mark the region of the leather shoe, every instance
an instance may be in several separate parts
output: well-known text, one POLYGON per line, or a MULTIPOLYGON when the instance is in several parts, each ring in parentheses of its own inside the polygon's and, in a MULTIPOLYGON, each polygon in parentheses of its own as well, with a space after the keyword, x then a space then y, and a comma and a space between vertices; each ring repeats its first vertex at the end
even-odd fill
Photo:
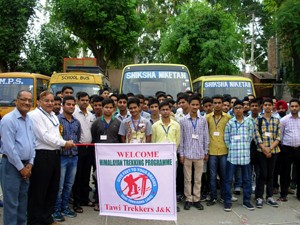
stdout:
POLYGON ((199 210, 204 210, 204 208, 202 204, 201 205, 200 201, 196 202, 194 202, 194 206, 199 210))
POLYGON ((192 202, 186 201, 184 207, 185 210, 189 210, 191 208, 192 204, 192 202))
POLYGON ((280 199, 279 197, 277 201, 286 202, 288 201, 287 197, 280 197, 280 199))

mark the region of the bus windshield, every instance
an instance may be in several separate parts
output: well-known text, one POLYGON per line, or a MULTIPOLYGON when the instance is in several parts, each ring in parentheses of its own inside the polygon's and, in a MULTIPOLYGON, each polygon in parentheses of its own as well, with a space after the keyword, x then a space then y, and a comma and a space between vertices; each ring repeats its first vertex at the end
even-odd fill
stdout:
POLYGON ((123 75, 123 79, 121 91, 124 93, 133 93, 134 95, 138 94, 142 94, 146 96, 154 96, 157 91, 163 91, 175 97, 178 92, 183 92, 191 90, 190 76, 189 76, 188 72, 184 71, 173 71, 169 70, 163 71, 159 70, 142 70, 138 71, 134 70, 135 71, 125 72, 123 75))
POLYGON ((97 94, 99 94, 100 86, 101 85, 93 84, 74 84, 65 83, 61 84, 52 84, 50 87, 50 91, 55 94, 57 91, 61 91, 64 86, 71 86, 74 90, 74 94, 72 95, 77 96, 75 95, 79 92, 85 92, 89 94, 89 96, 97 94))
POLYGON ((0 80, 0 106, 15 106, 15 102, 17 94, 20 90, 25 90, 29 91, 33 93, 34 82, 33 78, 26 78, 10 77, 4 78, 6 77, 1 77, 0 80))
POLYGON ((229 94, 233 97, 237 97, 240 99, 242 99, 250 94, 253 94, 253 90, 252 83, 249 81, 205 81, 203 87, 203 96, 211 97, 217 94, 223 95, 225 94, 229 94))

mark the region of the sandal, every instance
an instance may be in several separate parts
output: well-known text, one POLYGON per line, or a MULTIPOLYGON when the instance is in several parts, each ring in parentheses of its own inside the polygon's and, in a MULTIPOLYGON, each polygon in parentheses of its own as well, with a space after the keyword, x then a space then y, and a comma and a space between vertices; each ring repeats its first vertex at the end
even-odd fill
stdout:
POLYGON ((95 204, 94 209, 94 211, 99 211, 100 209, 99 208, 99 204, 95 204))
POLYGON ((87 202, 81 202, 81 204, 79 205, 83 206, 94 207, 95 206, 95 202, 89 201, 87 202))
POLYGON ((95 205, 95 202, 88 202, 87 206, 92 207, 96 206, 95 205))
POLYGON ((74 207, 73 205, 73 210, 77 213, 83 213, 83 208, 81 206, 77 205, 75 205, 74 207))

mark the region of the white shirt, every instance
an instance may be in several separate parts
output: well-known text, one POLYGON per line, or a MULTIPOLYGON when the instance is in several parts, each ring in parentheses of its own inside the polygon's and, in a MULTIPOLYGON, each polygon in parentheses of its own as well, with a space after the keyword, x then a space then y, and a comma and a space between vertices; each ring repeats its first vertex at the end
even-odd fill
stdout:
POLYGON ((127 110, 127 114, 124 116, 123 117, 120 113, 120 111, 116 116, 117 119, 122 122, 123 120, 131 116, 130 112, 127 110))
MULTIPOLYGON (((178 108, 176 111, 175 117, 177 122, 179 123, 184 117, 187 117, 185 116, 189 114, 187 113, 188 114, 184 114, 182 108, 178 108)), ((197 115, 198 117, 202 117, 199 109, 197 112, 197 115)))
POLYGON ((96 119, 95 115, 94 115, 90 112, 87 109, 87 114, 84 114, 77 105, 73 114, 73 116, 79 121, 81 125, 81 136, 79 142, 82 143, 91 143, 92 141, 91 127, 93 123, 96 119))
POLYGON ((152 119, 151 118, 151 116, 148 112, 142 111, 141 114, 141 116, 147 119, 148 120, 152 119))
POLYGON ((34 109, 29 115, 33 123, 33 127, 34 133, 36 137, 36 149, 51 150, 58 150, 66 144, 66 141, 62 139, 59 129, 59 121, 56 115, 52 112, 49 114, 43 110, 38 108, 34 109))

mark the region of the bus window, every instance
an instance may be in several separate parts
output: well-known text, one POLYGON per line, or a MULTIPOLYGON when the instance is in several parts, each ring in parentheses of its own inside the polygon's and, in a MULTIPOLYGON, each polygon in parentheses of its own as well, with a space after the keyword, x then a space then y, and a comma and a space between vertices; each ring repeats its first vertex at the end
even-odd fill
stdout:
POLYGON ((0 116, 4 116, 8 112, 12 111, 15 106, 15 100, 17 93, 21 90, 26 90, 31 92, 33 97, 33 107, 37 106, 36 105, 36 99, 38 94, 42 91, 47 89, 46 87, 48 82, 50 78, 47 76, 39 74, 24 73, 18 72, 12 73, 1 73, 0 76, 0 116))
POLYGON ((37 88, 36 86, 37 96, 39 96, 41 92, 44 92, 42 91, 47 90, 48 86, 48 84, 49 78, 48 80, 39 78, 37 80, 37 88))
POLYGON ((195 92, 200 93, 201 93, 201 89, 202 83, 200 80, 199 82, 193 83, 193 88, 195 92))
POLYGON ((184 65, 168 64, 135 64, 133 65, 128 65, 123 69, 122 78, 120 89, 120 93, 125 93, 142 94, 146 96, 154 96, 157 91, 163 91, 174 96, 176 96, 178 92, 183 92, 187 91, 192 90, 191 83, 190 75, 188 69, 184 65))
POLYGON ((212 96, 218 94, 224 95, 225 94, 229 94, 233 97, 234 96, 240 98, 238 99, 242 99, 250 94, 253 94, 252 87, 253 87, 251 82, 249 81, 217 81, 219 82, 213 81, 205 81, 204 84, 203 91, 205 96, 212 96))
POLYGON ((223 75, 215 75, 213 76, 202 76, 194 80, 193 83, 194 89, 197 89, 197 92, 203 97, 211 97, 218 94, 222 95, 227 94, 231 95, 233 97, 238 97, 236 98, 242 99, 250 94, 254 94, 255 95, 253 84, 251 79, 245 77, 237 76, 223 75))
POLYGON ((33 93, 34 79, 32 78, 11 77, 10 77, 1 77, 0 80, 0 106, 15 106, 15 99, 19 90, 27 90, 33 93))
POLYGON ((89 94, 89 96, 96 94, 99 94, 100 86, 95 84, 51 84, 50 89, 50 90, 52 93, 56 93, 57 91, 61 91, 64 85, 65 86, 71 86, 74 90, 74 95, 75 97, 78 92, 85 92, 89 94))

